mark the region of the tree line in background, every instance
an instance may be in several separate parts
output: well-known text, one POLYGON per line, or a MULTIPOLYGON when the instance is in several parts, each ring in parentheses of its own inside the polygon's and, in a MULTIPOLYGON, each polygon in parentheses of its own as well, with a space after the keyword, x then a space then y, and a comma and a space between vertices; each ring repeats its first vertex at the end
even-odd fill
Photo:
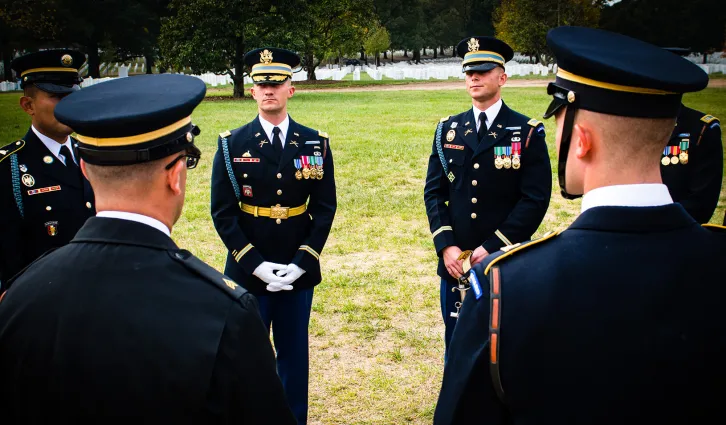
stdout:
POLYGON ((244 54, 251 49, 268 45, 286 47, 299 52, 308 79, 315 79, 315 69, 323 63, 338 63, 355 55, 365 62, 387 60, 390 50, 402 51, 407 60, 419 62, 423 53, 436 58, 463 38, 472 35, 494 35, 506 41, 517 51, 543 63, 552 61, 544 39, 548 30, 561 25, 599 27, 625 34, 665 47, 689 47, 695 52, 706 54, 723 49, 726 26, 726 10, 719 0, 623 0, 618 2, 600 0, 0 0, 0 50, 4 65, 4 79, 12 80, 9 63, 16 54, 51 47, 75 47, 88 54, 88 76, 99 78, 101 62, 127 62, 135 58, 145 58, 147 74, 156 66, 161 71, 191 68, 194 73, 212 72, 229 75, 235 83, 235 96, 243 95, 244 54))

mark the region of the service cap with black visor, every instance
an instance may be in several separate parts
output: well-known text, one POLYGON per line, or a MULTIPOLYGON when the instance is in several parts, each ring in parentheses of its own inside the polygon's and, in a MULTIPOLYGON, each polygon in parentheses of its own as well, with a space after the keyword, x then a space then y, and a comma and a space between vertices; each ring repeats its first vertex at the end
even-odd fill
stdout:
POLYGON ((514 54, 512 49, 509 45, 502 41, 493 37, 483 36, 476 36, 461 40, 456 47, 457 55, 463 59, 462 64, 462 72, 487 72, 499 66, 504 68, 506 62, 512 59, 514 54))
POLYGON ((683 93, 702 90, 708 83, 708 76, 696 65, 659 47, 622 35, 597 29, 565 26, 550 30, 547 35, 547 43, 556 58, 557 68, 556 80, 548 85, 547 92, 554 97, 543 117, 550 118, 562 108, 566 108, 558 161, 558 175, 562 196, 568 199, 575 199, 583 195, 568 192, 565 183, 566 164, 576 112, 580 109, 606 114, 639 118, 675 118, 678 114, 683 93))
POLYGON ((182 152, 169 167, 182 158, 186 158, 188 168, 194 168, 202 153, 194 144, 194 137, 200 134, 200 128, 192 123, 191 114, 194 109, 204 98, 207 86, 197 78, 183 75, 163 74, 159 75, 144 75, 114 80, 94 85, 64 98, 57 106, 54 113, 58 120, 75 130, 78 143, 77 149, 81 158, 89 164, 105 166, 120 166, 152 161, 182 152), (88 114, 89 109, 95 113, 88 114))
POLYGON ((293 72, 300 64, 300 57, 295 53, 287 49, 268 47, 253 50, 246 53, 243 59, 244 63, 250 70, 250 76, 254 84, 264 84, 279 85, 292 78, 293 72))
POLYGON ((83 80, 79 74, 79 70, 86 60, 85 55, 78 51, 67 49, 48 49, 21 56, 12 61, 11 66, 20 80, 21 89, 32 85, 45 92, 55 94, 67 94, 81 89, 80 85, 83 80))

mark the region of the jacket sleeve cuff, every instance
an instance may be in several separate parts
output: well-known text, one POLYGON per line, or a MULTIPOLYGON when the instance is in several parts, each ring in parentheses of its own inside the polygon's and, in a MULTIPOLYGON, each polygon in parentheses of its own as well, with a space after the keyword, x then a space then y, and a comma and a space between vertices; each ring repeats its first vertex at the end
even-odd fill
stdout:
POLYGON ((236 262, 243 268, 248 275, 252 275, 254 271, 264 260, 257 249, 250 243, 246 245, 246 246, 239 250, 232 250, 231 254, 236 262))
POLYGON ((302 269, 306 271, 313 269, 319 261, 320 254, 316 250, 311 247, 307 245, 301 245, 298 250, 292 261, 292 263, 296 265, 302 269))
POLYGON ((511 241, 499 230, 496 230, 494 235, 482 244, 482 247, 490 254, 495 252, 499 250, 504 246, 509 246, 513 245, 511 241))
POLYGON ((452 226, 442 226, 436 230, 432 234, 434 243, 437 254, 441 255, 440 254, 442 250, 448 246, 452 246, 455 245, 453 230, 452 226))

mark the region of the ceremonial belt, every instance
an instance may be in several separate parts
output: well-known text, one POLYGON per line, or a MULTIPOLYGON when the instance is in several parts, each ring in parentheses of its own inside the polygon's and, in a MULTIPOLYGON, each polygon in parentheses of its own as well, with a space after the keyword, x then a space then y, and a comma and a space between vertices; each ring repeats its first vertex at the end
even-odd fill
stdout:
POLYGON ((268 207, 264 207, 254 206, 242 203, 240 206, 242 211, 255 216, 256 217, 269 217, 273 219, 287 219, 287 218, 300 215, 306 212, 307 206, 304 204, 300 206, 291 208, 289 207, 281 207, 278 203, 276 206, 268 207))

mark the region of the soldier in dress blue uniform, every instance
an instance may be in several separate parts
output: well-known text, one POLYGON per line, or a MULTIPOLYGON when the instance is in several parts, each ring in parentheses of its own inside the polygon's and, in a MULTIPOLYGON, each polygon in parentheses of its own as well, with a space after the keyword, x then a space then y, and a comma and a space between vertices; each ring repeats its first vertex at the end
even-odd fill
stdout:
POLYGON ((291 51, 277 48, 262 48, 248 52, 244 59, 254 83, 251 93, 257 102, 259 115, 251 122, 237 129, 221 133, 212 171, 211 212, 216 229, 228 250, 225 272, 258 298, 263 320, 268 328, 272 327, 278 367, 290 404, 299 424, 306 424, 308 405, 308 327, 314 287, 321 282, 320 255, 330 232, 337 205, 332 152, 327 134, 298 124, 287 113, 287 103, 296 90, 291 82, 292 72, 300 63, 299 57, 291 51))
POLYGON ((86 222, 69 244, 39 258, 20 275, 0 300, 0 407, 4 423, 112 423, 116 422, 194 424, 204 423, 295 424, 275 368, 274 354, 253 295, 176 244, 169 236, 183 209, 187 172, 198 164, 201 153, 193 141, 200 131, 191 121, 192 110, 203 100, 207 88, 199 79, 180 75, 148 75, 105 82, 72 94, 59 103, 54 113, 59 121, 76 129, 81 167, 95 189, 98 214, 86 222))
POLYGON ((726 347, 726 324, 722 306, 726 292, 721 269, 726 258, 724 240, 695 221, 680 204, 674 203, 662 181, 657 161, 672 132, 684 92, 702 91, 709 77, 694 64, 657 47, 622 35, 590 28, 558 27, 548 32, 547 41, 559 64, 556 79, 547 89, 553 100, 544 117, 556 116, 560 187, 567 198, 582 197, 582 213, 566 230, 502 249, 471 269, 470 284, 453 337, 434 419, 436 425, 483 423, 631 424, 654 423, 698 423, 721 413, 726 384, 726 366, 722 360, 726 347))
POLYGON ((80 89, 81 80, 78 70, 86 60, 82 53, 71 50, 45 50, 16 58, 12 63, 12 68, 20 78, 24 94, 19 104, 31 118, 32 124, 24 138, 0 147, 0 220, 3 224, 3 236, 0 240, 0 282, 6 282, 36 258, 49 249, 65 245, 69 242, 88 217, 95 215, 93 191, 79 169, 77 155, 74 149, 75 140, 70 136, 72 129, 56 120, 53 114, 54 107, 66 95, 80 89))
MULTIPOLYGON (((719 118, 690 108, 682 104, 678 115, 677 122, 668 144, 663 150, 661 158, 661 170, 663 181, 668 188, 674 202, 679 202, 698 223, 707 223, 715 210, 720 195, 723 173, 723 150, 719 118)), ((665 49, 680 55, 687 55, 691 49, 679 48, 667 48, 665 49)))
POLYGON ((543 124, 510 109, 501 99, 501 88, 508 80, 503 65, 513 57, 513 50, 503 41, 490 37, 471 37, 460 42, 456 49, 463 62, 467 90, 472 99, 472 108, 458 115, 442 118, 437 128, 429 161, 424 196, 428 218, 436 251, 439 257, 437 274, 441 277, 441 309, 446 328, 445 343, 447 348, 456 322, 456 314, 461 297, 454 289, 462 273, 462 252, 471 251, 470 264, 476 264, 488 255, 500 249, 529 239, 539 226, 549 205, 552 177, 543 124))

